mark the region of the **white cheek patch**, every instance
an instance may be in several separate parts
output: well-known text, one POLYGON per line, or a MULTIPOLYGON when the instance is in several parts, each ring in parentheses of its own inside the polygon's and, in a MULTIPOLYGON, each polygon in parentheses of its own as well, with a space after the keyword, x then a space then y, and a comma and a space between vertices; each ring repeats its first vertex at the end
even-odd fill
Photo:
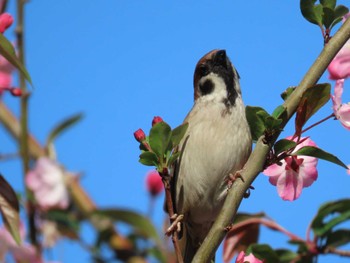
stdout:
POLYGON ((227 98, 227 91, 225 83, 223 79, 216 74, 215 73, 211 73, 206 76, 200 79, 199 84, 200 85, 204 85, 206 81, 211 81, 213 85, 213 90, 209 94, 205 94, 201 96, 200 96, 199 100, 204 101, 209 101, 222 102, 223 99, 227 98))

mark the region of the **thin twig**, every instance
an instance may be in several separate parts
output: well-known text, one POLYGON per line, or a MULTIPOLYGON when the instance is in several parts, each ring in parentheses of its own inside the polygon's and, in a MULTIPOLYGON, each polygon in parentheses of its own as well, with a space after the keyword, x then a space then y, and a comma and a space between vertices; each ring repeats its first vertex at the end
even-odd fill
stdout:
MULTIPOLYGON (((28 141, 28 103, 29 95, 27 91, 25 76, 19 71, 19 85, 21 89, 22 93, 20 105, 20 116, 21 130, 20 149, 22 161, 23 173, 24 177, 29 170, 29 165, 30 159, 28 141)), ((16 32, 17 41, 18 57, 22 64, 25 65, 24 42, 24 12, 25 0, 17 0, 17 24, 15 32, 16 32)), ((34 205, 30 198, 27 198, 27 202, 28 224, 29 234, 30 240, 33 245, 39 249, 39 244, 37 241, 35 219, 36 210, 34 205)), ((26 193, 27 197, 30 195, 30 190, 26 187, 26 193)))
MULTIPOLYGON (((167 211, 169 215, 170 221, 170 225, 171 223, 171 226, 175 219, 174 218, 175 214, 174 212, 174 208, 171 191, 170 182, 170 176, 168 172, 168 169, 165 169, 164 173, 160 174, 162 175, 162 180, 164 185, 165 191, 166 203, 167 211)), ((177 262, 179 263, 183 263, 183 260, 181 251, 176 231, 173 231, 171 237, 175 250, 175 251, 177 258, 177 262)))
POLYGON ((9 160, 18 158, 21 155, 18 153, 9 153, 5 154, 0 154, 0 161, 7 161, 9 160))
POLYGON ((332 114, 328 116, 313 124, 301 131, 301 135, 302 134, 316 126, 333 117, 335 117, 334 113, 332 113, 332 114))
POLYGON ((7 7, 7 5, 8 1, 6 0, 2 0, 4 1, 0 1, 2 2, 0 8, 0 14, 4 13, 7 7))
POLYGON ((350 251, 345 250, 341 250, 333 247, 326 247, 326 249, 324 251, 325 254, 334 254, 345 257, 350 257, 350 251))

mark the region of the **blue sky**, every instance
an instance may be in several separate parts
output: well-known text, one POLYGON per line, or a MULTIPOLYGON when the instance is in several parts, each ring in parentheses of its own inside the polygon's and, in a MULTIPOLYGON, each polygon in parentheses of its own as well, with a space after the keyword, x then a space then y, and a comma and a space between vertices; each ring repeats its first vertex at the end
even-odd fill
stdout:
MULTIPOLYGON (((297 85, 322 48, 323 41, 319 28, 306 22, 300 14, 299 1, 191 1, 164 2, 160 1, 73 1, 64 0, 60 1, 30 1, 26 7, 26 44, 27 66, 35 86, 30 102, 30 129, 39 141, 44 143, 49 132, 57 122, 77 112, 83 112, 85 116, 81 123, 58 139, 56 144, 58 159, 68 170, 83 172, 82 185, 99 206, 131 208, 141 213, 147 213, 148 197, 144 185, 144 177, 149 168, 138 163, 138 146, 133 137, 133 132, 139 128, 149 131, 153 116, 158 115, 174 127, 180 124, 192 106, 193 100, 192 78, 195 65, 202 55, 215 48, 225 49, 240 74, 243 97, 246 105, 261 106, 270 112, 281 103, 280 93, 289 86, 297 85)), ((319 161, 319 178, 311 187, 304 190, 300 198, 294 202, 285 202, 279 198, 275 189, 264 175, 260 175, 253 184, 255 188, 250 198, 243 201, 240 211, 253 213, 264 211, 286 228, 304 238, 306 230, 320 204, 326 201, 349 197, 350 178, 341 167, 319 161)), ((341 157, 345 163, 350 163, 348 147, 350 140, 349 133, 336 121, 329 121, 307 133, 322 148, 341 157)), ((89 262, 89 257, 79 246, 71 242, 61 242, 52 254, 54 258, 63 262, 89 262)), ((17 189, 21 189, 21 172, 17 160, 1 164, 1 171, 17 189)), ((263 229, 260 240, 276 247, 286 246, 285 236, 263 229)), ((1 152, 13 152, 17 147, 1 129, 1 152)), ((310 124, 331 114, 331 104, 329 103, 310 120, 310 124)), ((154 219, 160 230, 163 218, 162 201, 160 197, 154 219)), ((337 257, 322 256, 318 262, 347 262, 337 257)), ((18 102, 11 97, 4 98, 14 111, 18 113, 18 102)), ((86 242, 93 242, 91 230, 83 228, 86 242)), ((287 136, 293 133, 292 122, 282 135, 287 136)), ((345 88, 344 101, 350 101, 350 93, 345 88)), ((328 81, 327 72, 320 82, 328 81)), ((11 3, 9 11, 13 13, 14 7, 11 3)), ((14 39, 14 34, 7 34, 10 39, 14 39)), ((221 255, 216 257, 220 263, 221 255)), ((348 1, 337 1, 344 4, 348 1)))

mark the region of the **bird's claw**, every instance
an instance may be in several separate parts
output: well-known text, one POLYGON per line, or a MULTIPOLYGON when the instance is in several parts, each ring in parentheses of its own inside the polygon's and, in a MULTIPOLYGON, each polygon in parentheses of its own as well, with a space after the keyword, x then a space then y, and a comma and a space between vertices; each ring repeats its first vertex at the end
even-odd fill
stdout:
POLYGON ((228 188, 229 189, 231 188, 233 184, 238 178, 242 180, 244 183, 244 180, 241 174, 241 170, 238 171, 237 170, 234 174, 232 173, 231 173, 226 177, 225 181, 227 182, 228 188))
POLYGON ((181 223, 183 219, 184 216, 183 215, 179 215, 175 214, 170 217, 171 224, 167 230, 166 230, 165 234, 168 236, 174 235, 172 234, 175 232, 180 232, 181 230, 181 223))

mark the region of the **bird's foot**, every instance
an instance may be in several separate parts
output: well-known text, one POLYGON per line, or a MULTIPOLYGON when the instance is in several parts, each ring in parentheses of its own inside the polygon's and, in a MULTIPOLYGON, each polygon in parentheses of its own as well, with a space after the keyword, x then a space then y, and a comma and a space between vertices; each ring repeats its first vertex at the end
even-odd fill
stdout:
POLYGON ((181 223, 183 219, 184 216, 183 215, 179 215, 175 214, 170 217, 171 226, 166 230, 165 234, 168 236, 169 236, 173 235, 176 232, 180 232, 181 230, 181 223))
POLYGON ((241 170, 240 170, 238 171, 237 171, 233 174, 234 173, 230 173, 225 179, 225 180, 227 183, 228 190, 232 187, 233 183, 238 179, 241 179, 244 183, 244 180, 241 174, 241 170))

